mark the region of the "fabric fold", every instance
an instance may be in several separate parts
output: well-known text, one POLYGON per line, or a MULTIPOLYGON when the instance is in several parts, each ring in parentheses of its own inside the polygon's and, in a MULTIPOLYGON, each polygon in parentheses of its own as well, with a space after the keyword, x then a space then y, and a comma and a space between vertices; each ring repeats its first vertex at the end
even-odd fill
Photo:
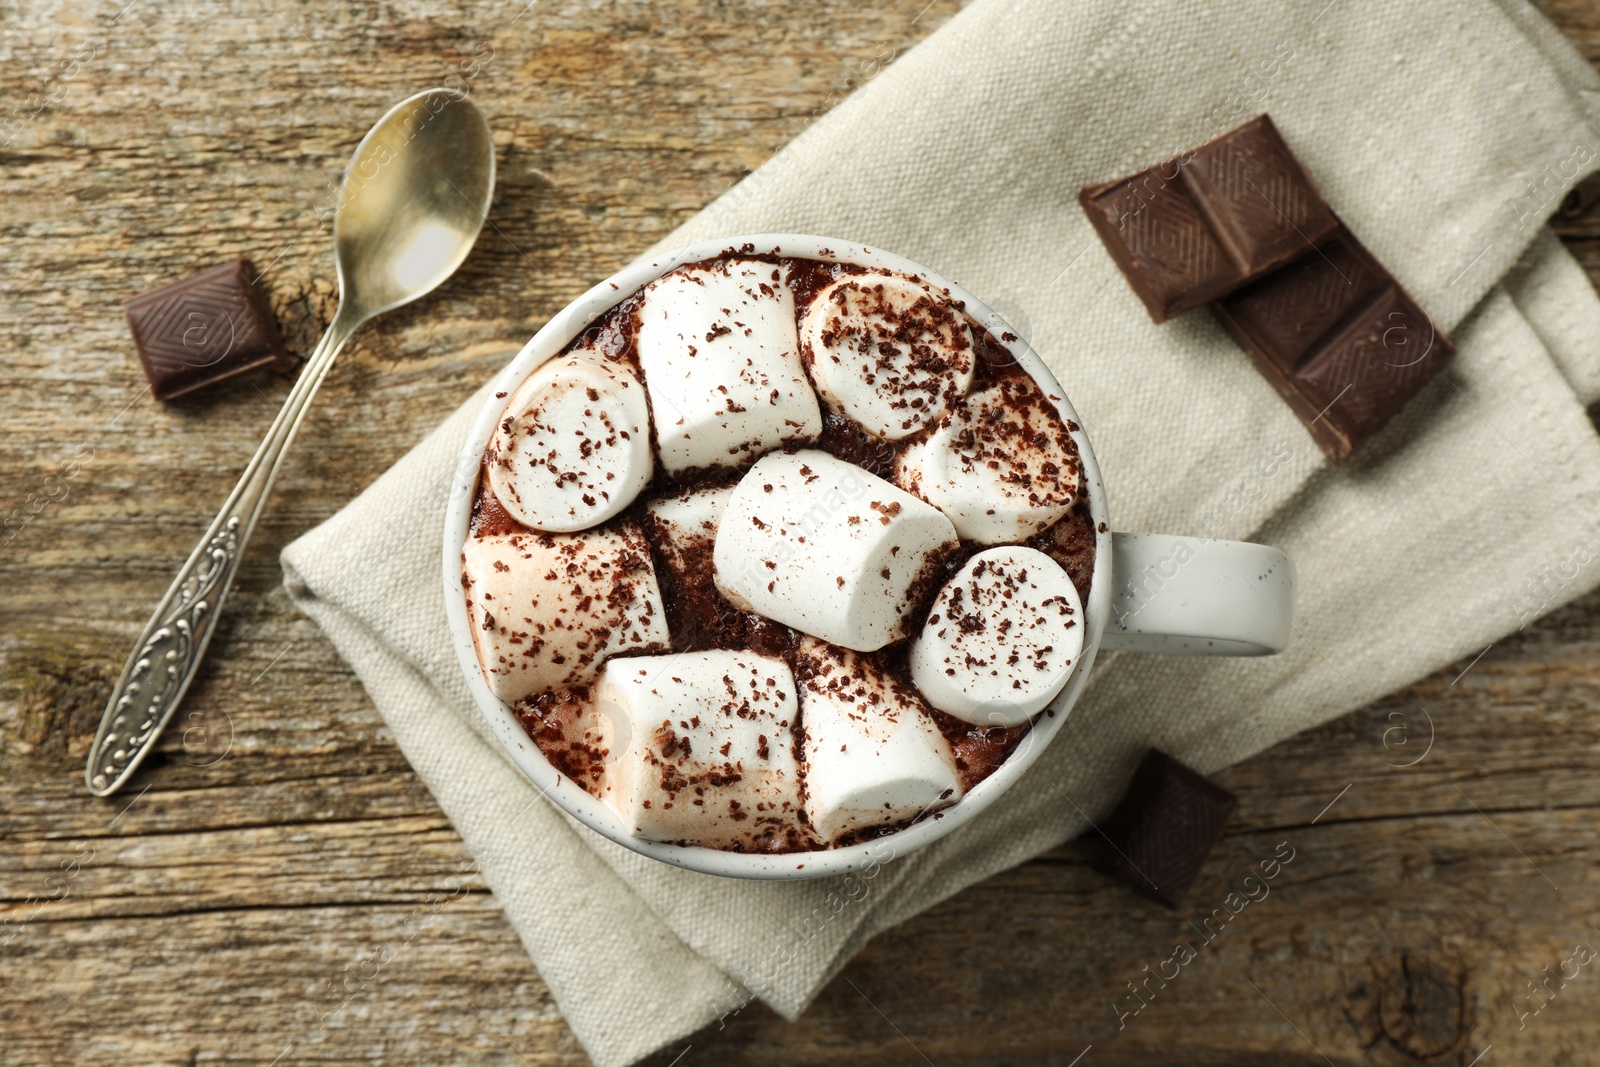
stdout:
POLYGON ((1508 275, 1503 285, 1508 295, 1521 310, 1582 404, 1588 406, 1600 401, 1600 305, 1592 299, 1593 287, 1580 265, 1549 229, 1545 229, 1508 275))

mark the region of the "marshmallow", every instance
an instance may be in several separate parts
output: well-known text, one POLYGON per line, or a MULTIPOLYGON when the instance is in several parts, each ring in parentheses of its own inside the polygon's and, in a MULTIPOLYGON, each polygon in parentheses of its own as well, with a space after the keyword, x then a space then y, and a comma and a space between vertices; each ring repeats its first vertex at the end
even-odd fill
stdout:
POLYGON ((472 632, 486 683, 494 695, 508 703, 561 688, 593 683, 606 657, 625 651, 667 648, 669 634, 647 543, 637 525, 627 521, 604 529, 577 534, 522 533, 468 538, 463 548, 464 577, 472 632))
POLYGON ((823 840, 831 842, 850 832, 906 822, 961 799, 963 793, 954 754, 920 697, 906 685, 889 677, 867 658, 808 637, 801 642, 797 656, 806 771, 806 809, 811 826, 823 840))
POLYGON ((518 707, 518 718, 528 735, 555 768, 594 795, 599 795, 606 767, 627 743, 627 726, 614 714, 604 714, 594 699, 590 687, 552 691, 529 700, 518 707))
POLYGON ((742 466, 760 454, 788 443, 816 441, 822 430, 820 408, 800 363, 793 294, 782 280, 783 268, 760 261, 724 260, 713 265, 680 268, 644 288, 635 345, 652 407, 658 454, 667 472, 723 466, 742 466))
POLYGON ((657 498, 647 503, 648 522, 675 649, 744 648, 766 653, 786 653, 794 636, 786 626, 731 604, 715 587, 714 542, 721 515, 736 486, 732 483, 717 485, 704 485, 657 498))
POLYGON ((814 449, 765 455, 741 480, 724 509, 714 548, 715 583, 729 602, 845 648, 870 652, 904 635, 904 615, 928 564, 957 547, 955 529, 938 510, 851 464, 814 449))
POLYGON ((899 440, 938 420, 961 401, 971 383, 975 363, 972 334, 961 314, 946 297, 909 278, 883 273, 847 275, 822 289, 807 308, 800 330, 803 356, 818 392, 830 407, 860 424, 868 433, 887 440, 899 440))
POLYGON ((688 573, 702 551, 708 552, 714 542, 720 516, 734 489, 733 484, 690 488, 658 497, 648 502, 645 508, 653 521, 654 542, 665 564, 678 573, 688 573))
POLYGON ((1037 550, 1017 545, 987 550, 972 557, 940 591, 921 632, 911 646, 909 660, 913 682, 933 707, 974 725, 1018 726, 1045 708, 1065 686, 1081 650, 1084 632, 1081 601, 1067 574, 1052 558, 1037 550))
POLYGON ((814 846, 800 816, 803 807, 795 731, 797 704, 793 675, 784 661, 743 651, 718 650, 611 660, 605 667, 596 695, 601 721, 611 723, 616 735, 606 747, 622 754, 605 768, 599 796, 622 818, 630 834, 647 839, 755 851, 814 846))
POLYGON ((1077 493, 1080 464, 1067 427, 1048 397, 1027 377, 1010 377, 971 396, 926 438, 904 452, 897 463, 895 483, 937 507, 948 516, 963 539, 991 544, 1022 540, 1045 529, 1068 513, 1077 493))
POLYGON ((648 409, 645 392, 630 369, 589 349, 558 356, 539 367, 513 392, 487 452, 487 476, 494 495, 511 516, 529 527, 549 532, 570 532, 590 528, 620 514, 649 482, 653 464, 648 433, 648 409))

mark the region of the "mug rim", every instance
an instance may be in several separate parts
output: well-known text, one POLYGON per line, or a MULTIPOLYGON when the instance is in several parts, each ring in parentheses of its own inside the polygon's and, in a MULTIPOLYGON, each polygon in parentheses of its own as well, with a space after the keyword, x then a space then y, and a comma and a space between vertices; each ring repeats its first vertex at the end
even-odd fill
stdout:
POLYGON ((905 257, 856 242, 799 234, 758 234, 698 241, 669 252, 638 260, 594 286, 556 313, 495 377, 458 456, 443 531, 443 589, 451 639, 475 705, 510 760, 536 788, 564 812, 611 841, 640 854, 686 870, 726 877, 766 880, 810 879, 859 871, 925 847, 972 820, 1022 777, 1059 731, 1086 685, 1108 621, 1112 591, 1111 530, 1100 469, 1078 413, 1043 359, 1005 319, 962 286, 905 257), (843 847, 788 853, 739 853, 703 846, 658 842, 632 836, 612 809, 555 768, 525 731, 509 705, 494 695, 484 680, 471 630, 462 578, 462 551, 467 539, 484 455, 508 396, 520 382, 600 317, 644 286, 679 267, 724 255, 793 257, 866 266, 916 277, 960 302, 964 312, 1008 351, 1055 403, 1078 448, 1096 548, 1089 593, 1084 605, 1086 634, 1077 665, 1061 694, 1031 720, 1032 727, 1002 764, 955 803, 888 834, 843 847))

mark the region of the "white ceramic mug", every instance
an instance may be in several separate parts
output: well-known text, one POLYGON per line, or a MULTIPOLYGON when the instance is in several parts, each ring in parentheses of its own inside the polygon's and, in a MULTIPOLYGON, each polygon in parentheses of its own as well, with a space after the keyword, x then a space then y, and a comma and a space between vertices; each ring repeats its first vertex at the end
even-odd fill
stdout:
POLYGON ((1058 731, 1083 690, 1098 650, 1249 656, 1280 652, 1290 640, 1296 584, 1293 563, 1280 550, 1260 545, 1165 535, 1112 533, 1103 483, 1093 449, 1061 385, 1026 341, 1015 337, 1008 323, 967 290, 900 256, 840 240, 797 235, 760 235, 701 242, 631 266, 600 283, 553 317, 500 373, 463 446, 443 533, 443 579, 447 616, 460 664, 474 699, 510 758, 546 797, 596 832, 643 855, 701 873, 760 879, 814 878, 857 871, 922 847, 970 821, 1018 779, 1058 731), (1087 632, 1079 661, 1066 687, 1001 766, 950 807, 884 837, 840 848, 788 854, 750 854, 644 840, 630 835, 611 809, 554 768, 530 739, 508 705, 490 693, 478 664, 462 582, 462 558, 482 457, 501 414, 505 395, 604 313, 648 283, 682 265, 734 251, 851 263, 920 277, 964 303, 966 312, 1010 350, 1017 361, 1057 403, 1061 415, 1071 426, 1083 465, 1083 484, 1096 533, 1095 564, 1085 610, 1087 632))

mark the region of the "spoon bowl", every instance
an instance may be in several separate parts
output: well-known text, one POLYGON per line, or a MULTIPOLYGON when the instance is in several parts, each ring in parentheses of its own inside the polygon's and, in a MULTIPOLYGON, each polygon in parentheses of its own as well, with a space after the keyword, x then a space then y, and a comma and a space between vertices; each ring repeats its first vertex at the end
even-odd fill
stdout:
POLYGON ((380 119, 356 147, 341 184, 334 228, 336 259, 342 302, 349 313, 365 318, 397 307, 434 289, 457 269, 477 239, 492 197, 495 165, 491 133, 481 111, 461 94, 445 89, 431 89, 399 103, 380 119))

